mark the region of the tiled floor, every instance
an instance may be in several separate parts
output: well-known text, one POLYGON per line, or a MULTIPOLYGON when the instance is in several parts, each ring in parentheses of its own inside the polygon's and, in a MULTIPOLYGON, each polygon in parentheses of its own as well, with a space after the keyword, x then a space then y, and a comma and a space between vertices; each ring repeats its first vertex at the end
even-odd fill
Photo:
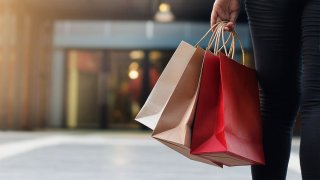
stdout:
MULTIPOLYGON (((94 131, 80 132, 48 131, 50 132, 33 132, 29 133, 23 132, 0 132, 0 180, 108 180, 177 180, 181 179, 186 180, 250 180, 250 167, 235 167, 222 169, 189 160, 166 147, 149 137, 149 133, 95 132, 94 131)), ((292 153, 287 179, 292 180, 300 180, 299 164, 298 159, 298 140, 296 139, 293 144, 292 153)))

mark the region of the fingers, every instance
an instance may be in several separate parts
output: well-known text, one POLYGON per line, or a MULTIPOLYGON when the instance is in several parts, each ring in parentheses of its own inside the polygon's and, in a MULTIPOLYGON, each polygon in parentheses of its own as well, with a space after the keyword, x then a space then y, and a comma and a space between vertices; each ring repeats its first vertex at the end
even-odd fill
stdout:
POLYGON ((213 8, 211 15, 211 27, 212 27, 217 23, 223 21, 229 21, 230 17, 229 13, 224 9, 217 5, 214 5, 213 8))
POLYGON ((233 30, 235 27, 236 20, 239 12, 239 5, 237 0, 231 2, 233 2, 234 3, 229 4, 229 6, 218 4, 214 3, 211 15, 211 27, 212 27, 217 23, 221 21, 228 21, 224 30, 229 31, 233 31, 233 30), (233 5, 231 7, 231 4, 233 5))
POLYGON ((213 9, 211 16, 211 27, 213 27, 217 22, 217 14, 213 9))
POLYGON ((234 30, 235 24, 232 22, 228 22, 225 27, 224 29, 225 31, 229 31, 230 32, 234 30))
MULTIPOLYGON (((212 12, 211 19, 211 27, 212 27, 217 23, 223 21, 227 20, 226 19, 222 19, 217 12, 218 11, 213 10, 212 12)), ((216 29, 214 28, 211 30, 213 31, 216 29)))
POLYGON ((238 13, 236 12, 232 12, 230 15, 230 19, 228 23, 226 25, 225 30, 228 31, 233 31, 235 27, 237 17, 238 13))

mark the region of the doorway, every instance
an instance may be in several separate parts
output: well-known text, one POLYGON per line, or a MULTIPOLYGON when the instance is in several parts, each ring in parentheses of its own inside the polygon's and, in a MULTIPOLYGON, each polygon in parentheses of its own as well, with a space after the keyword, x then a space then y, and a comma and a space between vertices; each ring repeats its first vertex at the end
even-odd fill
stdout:
POLYGON ((141 128, 140 124, 134 121, 134 118, 140 109, 158 78, 168 61, 172 53, 170 50, 153 51, 139 50, 68 50, 66 53, 66 71, 65 75, 66 79, 65 88, 65 124, 67 128, 95 129, 99 128, 106 129, 137 129, 141 128))

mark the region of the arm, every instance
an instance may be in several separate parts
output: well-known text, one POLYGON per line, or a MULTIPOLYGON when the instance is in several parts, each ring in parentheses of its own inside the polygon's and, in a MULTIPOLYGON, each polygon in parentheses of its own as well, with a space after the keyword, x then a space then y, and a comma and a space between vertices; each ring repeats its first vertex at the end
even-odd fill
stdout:
POLYGON ((218 22, 221 21, 228 21, 228 22, 225 28, 226 31, 231 31, 234 29, 237 17, 239 13, 240 9, 240 4, 239 0, 216 0, 213 6, 212 12, 211 15, 211 26, 212 26, 218 22))

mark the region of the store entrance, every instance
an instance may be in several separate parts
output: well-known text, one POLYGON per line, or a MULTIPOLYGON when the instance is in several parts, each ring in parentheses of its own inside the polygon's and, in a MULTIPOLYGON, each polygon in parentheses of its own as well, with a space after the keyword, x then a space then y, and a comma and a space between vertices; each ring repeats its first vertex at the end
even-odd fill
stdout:
POLYGON ((106 129, 139 129, 141 127, 134 119, 165 66, 170 58, 171 51, 152 51, 130 50, 70 50, 66 52, 67 62, 66 66, 65 103, 65 124, 67 128, 95 129, 99 128, 106 129))

